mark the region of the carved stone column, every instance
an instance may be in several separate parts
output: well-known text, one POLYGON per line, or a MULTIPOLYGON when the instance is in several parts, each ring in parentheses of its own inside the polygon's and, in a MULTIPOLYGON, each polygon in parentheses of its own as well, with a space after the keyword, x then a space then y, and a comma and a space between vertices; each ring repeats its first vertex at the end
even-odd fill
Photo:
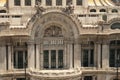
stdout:
POLYGON ((11 44, 8 44, 8 69, 11 70, 12 68, 12 61, 11 63, 12 58, 11 60, 12 56, 11 57, 12 53, 12 48, 11 44))
POLYGON ((35 5, 36 1, 37 0, 31 0, 31 5, 34 7, 36 4, 35 5))
POLYGON ((62 2, 63 6, 66 6, 66 0, 63 0, 62 2))
POLYGON ((68 54, 69 58, 69 67, 70 69, 73 68, 73 44, 69 43, 71 44, 68 44, 68 53, 69 55, 68 54))
POLYGON ((21 0, 21 6, 25 6, 25 0, 21 0))
POLYGON ((43 69, 43 44, 40 44, 40 49, 39 54, 40 60, 39 64, 40 62, 40 69, 43 69))
POLYGON ((80 54, 81 48, 79 44, 77 42, 74 46, 74 62, 75 68, 79 68, 81 64, 80 61, 80 54))
POLYGON ((36 44, 36 68, 39 69, 40 69, 40 55, 39 52, 40 54, 39 48, 40 50, 40 45, 38 44, 36 44))
POLYGON ((34 51, 35 53, 34 48, 34 43, 33 42, 29 42, 28 45, 28 60, 27 58, 28 62, 28 68, 33 69, 34 69, 35 65, 34 67, 35 63, 35 57, 34 53, 35 55, 34 51))
POLYGON ((0 48, 0 64, 3 64, 1 65, 0 66, 0 71, 5 71, 6 69, 6 46, 4 45, 3 44, 0 48))
POLYGON ((102 65, 104 69, 108 68, 109 66, 109 46, 108 42, 104 42, 106 43, 103 43, 102 48, 102 65))
POLYGON ((52 0, 52 6, 56 6, 56 0, 52 0))
POLYGON ((97 67, 100 68, 102 64, 101 63, 101 55, 102 51, 101 53, 102 48, 101 50, 102 46, 101 43, 96 43, 97 55, 97 67))
POLYGON ((46 4, 46 0, 43 0, 41 1, 43 6, 47 5, 46 4))

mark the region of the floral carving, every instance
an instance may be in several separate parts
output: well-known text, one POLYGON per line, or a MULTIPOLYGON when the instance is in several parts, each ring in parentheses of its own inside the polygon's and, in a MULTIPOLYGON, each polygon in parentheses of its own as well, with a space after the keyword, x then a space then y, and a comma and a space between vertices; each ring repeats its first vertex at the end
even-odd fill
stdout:
POLYGON ((44 37, 62 37, 63 36, 62 33, 62 29, 59 27, 56 26, 52 26, 50 27, 45 30, 44 37))

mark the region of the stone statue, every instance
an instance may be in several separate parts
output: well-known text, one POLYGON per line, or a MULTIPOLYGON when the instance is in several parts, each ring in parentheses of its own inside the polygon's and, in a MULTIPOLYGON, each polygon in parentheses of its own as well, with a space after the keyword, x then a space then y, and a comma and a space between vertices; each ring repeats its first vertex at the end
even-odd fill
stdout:
POLYGON ((74 11, 74 7, 71 2, 69 4, 68 2, 68 7, 66 7, 63 11, 67 13, 68 14, 72 14, 74 11))
POLYGON ((35 13, 41 15, 43 11, 44 13, 45 9, 41 6, 41 2, 39 1, 37 1, 37 4, 35 6, 36 10, 38 11, 35 13))

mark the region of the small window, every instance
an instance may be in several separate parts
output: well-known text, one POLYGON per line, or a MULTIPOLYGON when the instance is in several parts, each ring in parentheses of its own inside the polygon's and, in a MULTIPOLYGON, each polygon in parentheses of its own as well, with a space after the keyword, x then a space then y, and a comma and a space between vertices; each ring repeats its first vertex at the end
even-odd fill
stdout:
POLYGON ((96 10, 95 9, 91 9, 90 12, 96 12, 96 10))
POLYGON ((82 0, 77 0, 76 3, 78 5, 82 5, 82 0))
POLYGON ((106 12, 106 10, 104 9, 100 9, 100 12, 106 12))
POLYGON ((68 5, 72 4, 72 0, 66 0, 66 5, 68 5))
POLYGON ((6 13, 6 10, 0 10, 0 13, 6 13))
POLYGON ((113 8, 112 13, 118 13, 118 10, 114 9, 113 8))
POLYGON ((21 0, 14 0, 14 5, 16 6, 20 6, 21 2, 21 0))
POLYGON ((62 5, 62 0, 56 0, 56 5, 59 5, 57 6, 62 5))
POLYGON ((52 0, 46 0, 46 6, 52 6, 52 0))
POLYGON ((31 0, 25 0, 25 6, 31 6, 31 0))
POLYGON ((111 25, 111 29, 120 29, 120 22, 116 22, 118 23, 115 23, 111 25))

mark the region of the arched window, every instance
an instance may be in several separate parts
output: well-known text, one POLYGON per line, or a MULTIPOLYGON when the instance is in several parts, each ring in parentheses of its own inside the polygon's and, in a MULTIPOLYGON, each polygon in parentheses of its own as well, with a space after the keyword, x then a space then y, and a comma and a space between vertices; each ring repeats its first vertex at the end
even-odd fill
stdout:
POLYGON ((115 23, 111 25, 111 29, 120 29, 120 22, 116 22, 118 23, 115 23))
POLYGON ((76 5, 82 5, 82 0, 77 0, 76 3, 76 5))
POLYGON ((96 12, 96 10, 95 9, 91 9, 90 12, 96 12))
POLYGON ((25 6, 31 6, 31 0, 25 0, 25 6))
POLYGON ((85 67, 94 67, 94 42, 92 41, 88 41, 88 43, 83 43, 82 46, 82 50, 81 48, 82 52, 82 66, 85 67))
POLYGON ((112 13, 118 13, 118 10, 116 9, 112 9, 112 13))
POLYGON ((46 0, 46 6, 52 6, 52 0, 46 0))
POLYGON ((56 5, 58 6, 62 5, 62 0, 56 0, 56 5))
POLYGON ((100 12, 106 12, 106 10, 104 9, 100 9, 100 12))
MULTIPOLYGON (((110 47, 109 60, 109 66, 112 67, 116 67, 117 65, 117 59, 119 58, 120 60, 120 40, 112 40, 114 41, 110 41, 110 47)), ((119 66, 120 66, 120 65, 119 64, 119 66)))
POLYGON ((21 4, 21 0, 14 0, 14 5, 16 6, 20 6, 21 4))
POLYGON ((64 57, 63 59, 64 55, 64 46, 63 42, 64 44, 63 37, 62 31, 63 32, 61 28, 54 25, 51 26, 46 29, 45 28, 44 35, 44 39, 43 44, 44 48, 43 53, 43 68, 48 69, 59 69, 63 68, 64 64, 64 57))
POLYGON ((0 10, 0 13, 6 13, 6 10, 0 10))

